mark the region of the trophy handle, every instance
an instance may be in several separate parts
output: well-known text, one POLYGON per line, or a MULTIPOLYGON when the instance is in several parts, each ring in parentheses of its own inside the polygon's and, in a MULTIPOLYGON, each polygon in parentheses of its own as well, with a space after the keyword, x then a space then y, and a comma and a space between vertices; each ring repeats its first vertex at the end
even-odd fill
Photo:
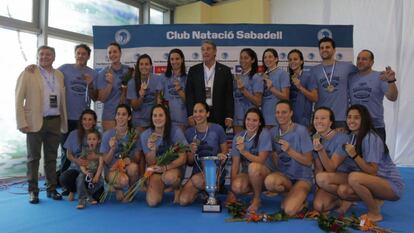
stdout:
POLYGON ((223 173, 225 169, 226 165, 229 160, 230 156, 230 153, 226 153, 225 156, 226 154, 226 158, 222 164, 220 161, 219 166, 219 168, 217 174, 217 180, 219 180, 219 179, 223 173))
MULTIPOLYGON (((227 163, 228 162, 230 157, 230 153, 226 153, 226 160, 225 158, 224 163, 221 163, 221 160, 218 166, 216 177, 218 181, 219 177, 220 178, 224 171, 227 163)), ((205 177, 205 175, 203 171, 202 167, 199 163, 198 161, 202 161, 201 160, 198 154, 196 154, 194 155, 195 159, 195 163, 201 172, 204 177, 205 177)))
POLYGON ((204 174, 201 164, 199 164, 199 160, 200 158, 198 154, 197 153, 195 154, 194 155, 195 158, 194 161, 202 175, 204 176, 204 174))

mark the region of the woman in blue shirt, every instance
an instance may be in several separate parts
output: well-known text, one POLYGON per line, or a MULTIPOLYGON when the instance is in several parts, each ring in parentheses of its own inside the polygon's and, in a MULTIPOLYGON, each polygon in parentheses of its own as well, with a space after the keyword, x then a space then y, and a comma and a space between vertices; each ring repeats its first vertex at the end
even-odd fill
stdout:
POLYGON ((351 144, 346 144, 345 149, 349 157, 354 160, 361 170, 360 172, 353 172, 348 175, 348 185, 341 185, 338 189, 338 193, 342 198, 352 200, 362 200, 367 207, 368 211, 365 217, 374 222, 380 221, 384 218, 381 214, 381 207, 384 200, 395 201, 400 199, 403 190, 404 184, 397 168, 391 159, 387 147, 379 135, 375 132, 371 117, 369 112, 365 106, 356 104, 351 106, 348 110, 346 120, 348 129, 356 139, 355 145, 351 144))
POLYGON ((186 145, 188 144, 183 133, 180 128, 172 125, 171 119, 168 111, 164 105, 158 104, 151 109, 151 126, 141 134, 140 142, 144 153, 147 169, 151 169, 153 173, 150 177, 148 183, 146 197, 147 204, 152 207, 156 206, 162 201, 164 190, 167 186, 173 188, 175 193, 174 198, 174 203, 179 202, 179 191, 182 175, 182 167, 186 162, 186 153, 180 153, 178 158, 164 166, 160 166, 156 165, 156 161, 157 157, 161 156, 173 145, 179 143, 186 145))
POLYGON ((261 202, 260 196, 262 191, 264 178, 270 173, 269 156, 272 150, 271 145, 271 138, 268 130, 264 128, 265 124, 263 116, 261 112, 258 108, 250 108, 245 114, 243 125, 243 130, 236 135, 233 140, 231 154, 232 158, 231 179, 231 188, 232 192, 229 195, 228 200, 234 199, 234 194, 246 194, 253 191, 253 198, 248 210, 252 212, 256 212, 259 209, 261 202))
POLYGON ((289 99, 289 86, 290 88, 289 76, 287 72, 281 68, 278 67, 279 58, 276 49, 269 48, 264 51, 262 59, 263 63, 264 70, 263 79, 265 84, 265 88, 263 94, 263 101, 262 110, 265 120, 266 125, 269 129, 277 125, 276 120, 274 116, 275 110, 275 106, 278 101, 282 99, 289 99))
POLYGON ((278 126, 271 129, 271 133, 273 150, 273 161, 278 167, 273 166, 272 173, 267 176, 264 182, 267 190, 279 193, 287 193, 280 207, 289 215, 292 216, 301 211, 305 204, 308 194, 313 186, 312 159, 312 143, 307 128, 299 124, 292 122, 293 110, 289 100, 282 100, 277 103, 275 113, 278 124, 278 126))
POLYGON ((313 205, 315 210, 322 212, 328 211, 338 206, 337 212, 344 214, 349 207, 351 203, 338 197, 337 192, 339 185, 347 183, 348 173, 359 169, 352 159, 349 158, 343 148, 343 145, 348 142, 348 135, 337 131, 334 128, 335 117, 333 112, 330 108, 324 107, 320 107, 315 110, 313 121, 313 146, 314 150, 313 154, 314 160, 314 168, 316 183, 318 184, 318 188, 315 194, 313 205))
POLYGON ((123 104, 117 105, 115 119, 116 123, 115 127, 106 131, 103 135, 100 148, 100 151, 103 155, 105 167, 104 168, 104 175, 107 183, 110 184, 116 193, 117 200, 123 200, 124 196, 123 189, 128 188, 129 185, 136 182, 138 178, 138 173, 139 153, 141 149, 138 140, 132 142, 134 146, 130 149, 126 158, 121 158, 120 156, 124 151, 124 144, 129 142, 134 139, 127 133, 132 129, 133 129, 131 121, 132 117, 130 106, 123 104), (116 162, 121 159, 123 159, 126 166, 125 167, 124 171, 120 172, 111 169, 116 162))
POLYGON ((120 45, 114 41, 108 46, 107 50, 107 54, 111 64, 101 70, 98 74, 97 84, 98 94, 98 100, 104 103, 103 111, 102 116, 102 124, 104 131, 114 127, 115 125, 115 121, 116 107, 120 104, 121 100, 122 92, 122 79, 124 75, 128 72, 128 66, 121 63, 121 58, 122 54, 120 45))
MULTIPOLYGON (((80 158, 83 149, 87 147, 86 140, 86 136, 89 131, 94 131, 96 126, 97 116, 93 110, 87 109, 81 113, 79 120, 80 123, 77 129, 71 132, 65 142, 63 146, 67 151, 67 157, 71 162, 69 168, 61 174, 60 178, 60 182, 63 188, 69 192, 68 197, 69 202, 74 200, 74 194, 77 190, 76 189, 76 180, 79 174, 80 166, 83 166, 87 165, 87 160, 80 158)), ((100 195, 103 191, 103 187, 96 195, 93 195, 96 200, 98 200, 100 195)))
POLYGON ((297 49, 292 49, 288 54, 288 58, 290 81, 290 96, 289 98, 292 104, 294 116, 293 117, 293 121, 297 123, 301 124, 307 127, 311 124, 311 119, 313 103, 318 100, 317 84, 315 79, 314 79, 309 71, 304 71, 304 60, 303 55, 301 51, 297 49))
POLYGON ((151 57, 147 54, 142 54, 137 60, 135 74, 133 79, 128 84, 127 99, 131 100, 131 106, 133 109, 133 124, 139 132, 142 132, 150 126, 151 122, 151 110, 159 101, 160 92, 162 88, 161 83, 161 79, 159 76, 152 74, 152 61, 151 57))
POLYGON ((264 85, 261 77, 257 74, 258 68, 258 64, 257 55, 252 49, 248 48, 243 48, 240 53, 240 64, 242 71, 240 75, 236 75, 235 78, 233 87, 234 105, 234 122, 233 120, 234 131, 236 134, 242 130, 242 126, 244 123, 244 116, 248 109, 255 107, 259 108, 262 104, 262 97, 264 85))
POLYGON ((191 151, 187 155, 187 163, 193 167, 192 175, 182 189, 180 196, 180 205, 187 205, 193 203, 195 200, 200 190, 205 190, 205 183, 204 176, 200 170, 203 169, 202 160, 197 159, 196 155, 200 157, 218 156, 221 160, 225 159, 228 150, 224 130, 220 125, 213 123, 209 123, 207 120, 210 114, 208 105, 204 102, 199 102, 194 105, 193 115, 196 125, 186 130, 185 135, 188 142, 191 142, 191 151))
POLYGON ((170 51, 168 57, 167 65, 167 69, 162 79, 162 87, 163 96, 168 103, 169 108, 171 116, 172 124, 179 127, 184 131, 187 125, 187 112, 185 102, 185 94, 184 90, 186 83, 187 77, 186 73, 185 60, 183 52, 179 49, 175 48, 170 51))

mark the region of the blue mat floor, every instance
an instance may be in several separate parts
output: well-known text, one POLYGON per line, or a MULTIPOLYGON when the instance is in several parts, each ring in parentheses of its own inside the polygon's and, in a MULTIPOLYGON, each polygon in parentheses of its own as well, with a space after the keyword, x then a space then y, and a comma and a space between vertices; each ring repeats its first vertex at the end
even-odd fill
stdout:
MULTIPOLYGON (((76 210, 77 201, 71 202, 65 201, 56 201, 46 198, 46 192, 40 192, 40 205, 29 205, 25 187, 19 184, 0 190, 0 233, 23 232, 39 232, 43 233, 52 232, 86 232, 90 233, 97 232, 101 233, 112 232, 144 232, 148 233, 157 232, 204 232, 208 233, 215 232, 219 233, 228 232, 248 233, 257 232, 287 232, 291 233, 314 232, 322 232, 315 221, 303 220, 291 220, 287 222, 269 223, 226 223, 225 219, 229 217, 226 209, 221 213, 201 213, 201 201, 187 207, 182 207, 172 204, 173 195, 169 193, 165 195, 163 202, 159 207, 151 208, 146 205, 144 193, 140 193, 132 203, 125 204, 117 202, 114 197, 103 204, 95 206, 88 206, 83 210, 76 210)), ((389 228, 396 232, 413 232, 411 225, 413 220, 414 203, 412 199, 414 191, 414 168, 400 168, 406 186, 401 200, 394 202, 385 202, 382 211, 384 219, 379 225, 385 228, 389 228)), ((277 197, 272 198, 264 197, 262 203, 261 211, 274 212, 279 209, 281 198, 277 197)), ((358 214, 364 213, 367 209, 360 203, 350 209, 358 214)))

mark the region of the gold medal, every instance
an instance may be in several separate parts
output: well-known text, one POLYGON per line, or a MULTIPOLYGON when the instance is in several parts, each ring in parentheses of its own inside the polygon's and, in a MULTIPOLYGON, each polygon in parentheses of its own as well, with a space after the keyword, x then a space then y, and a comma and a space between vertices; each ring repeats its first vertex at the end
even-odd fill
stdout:
POLYGON ((319 133, 315 133, 312 137, 313 140, 319 140, 320 142, 321 136, 319 133))
POLYGON ((142 81, 141 86, 145 91, 148 87, 148 83, 146 82, 143 82, 142 81))
POLYGON ((276 137, 275 135, 275 139, 274 137, 276 143, 280 142, 279 141, 282 137, 278 135, 276 137))
POLYGON ((333 92, 335 90, 334 86, 330 84, 331 85, 328 85, 326 89, 327 89, 328 92, 333 92))
POLYGON ((194 138, 192 142, 196 145, 199 146, 201 144, 201 140, 197 139, 199 138, 194 138))
POLYGON ((240 136, 239 136, 237 137, 236 138, 236 144, 238 145, 244 143, 244 137, 240 136))
POLYGON ((156 142, 158 137, 158 135, 154 133, 152 133, 149 138, 149 141, 152 142, 156 142))

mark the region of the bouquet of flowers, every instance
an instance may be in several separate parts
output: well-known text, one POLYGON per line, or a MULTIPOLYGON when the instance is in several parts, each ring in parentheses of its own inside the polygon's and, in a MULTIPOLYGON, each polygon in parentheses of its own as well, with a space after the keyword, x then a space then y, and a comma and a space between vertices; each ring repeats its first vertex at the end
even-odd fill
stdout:
POLYGON ((308 211, 306 207, 299 213, 294 216, 288 216, 284 211, 280 211, 272 213, 258 213, 250 211, 251 212, 247 211, 247 205, 240 202, 237 201, 233 202, 229 202, 226 206, 231 216, 231 218, 224 220, 227 222, 253 222, 257 223, 262 222, 268 222, 266 223, 275 222, 287 221, 291 218, 300 219, 307 218, 311 218, 311 215, 308 215, 308 211))
POLYGON ((134 70, 132 67, 129 67, 128 70, 123 76, 121 81, 121 85, 123 86, 127 86, 128 82, 132 79, 134 70))
POLYGON ((133 68, 129 67, 127 72, 123 75, 121 82, 121 88, 120 86, 121 92, 120 104, 124 104, 126 101, 126 96, 127 92, 128 82, 132 79, 134 70, 133 68))
POLYGON ((378 226, 372 222, 364 215, 358 218, 353 212, 350 217, 342 216, 335 217, 337 216, 331 216, 319 215, 317 219, 319 228, 326 232, 331 232, 346 233, 351 232, 349 228, 366 232, 385 233, 392 233, 391 229, 385 229, 378 226))
POLYGON ((159 95, 160 100, 160 104, 164 106, 165 108, 169 109, 169 102, 165 97, 164 91, 160 91, 160 97, 159 95))
POLYGON ((124 159, 128 158, 130 152, 135 146, 138 137, 138 133, 135 129, 131 128, 132 129, 129 129, 127 133, 128 137, 128 141, 122 143, 122 152, 117 155, 118 159, 116 161, 112 166, 110 170, 111 172, 115 172, 113 179, 109 182, 107 191, 106 191, 102 194, 100 198, 100 202, 104 202, 106 199, 110 191, 113 190, 113 186, 115 185, 115 181, 120 177, 127 177, 127 175, 125 171, 126 164, 124 159))
POLYGON ((337 216, 327 216, 316 211, 315 210, 311 211, 305 206, 300 212, 293 216, 289 216, 282 211, 268 214, 264 213, 259 214, 254 212, 247 211, 247 204, 236 201, 227 204, 228 212, 232 216, 224 221, 229 222, 253 222, 257 223, 262 222, 276 222, 287 221, 290 219, 299 219, 316 220, 320 229, 326 232, 349 233, 351 232, 349 228, 365 232, 386 233, 392 233, 391 229, 385 229, 378 226, 372 222, 364 215, 358 218, 353 212, 349 218, 343 215, 337 216))
MULTIPOLYGON (((156 165, 159 166, 165 166, 167 165, 179 157, 179 154, 182 153, 186 152, 188 150, 188 146, 180 143, 175 143, 177 144, 172 145, 164 154, 156 158, 156 165)), ((153 171, 150 166, 149 168, 147 168, 142 178, 141 178, 134 184, 130 187, 125 196, 123 201, 126 202, 131 202, 136 195, 138 191, 142 189, 146 182, 150 177, 153 173, 153 171)))

